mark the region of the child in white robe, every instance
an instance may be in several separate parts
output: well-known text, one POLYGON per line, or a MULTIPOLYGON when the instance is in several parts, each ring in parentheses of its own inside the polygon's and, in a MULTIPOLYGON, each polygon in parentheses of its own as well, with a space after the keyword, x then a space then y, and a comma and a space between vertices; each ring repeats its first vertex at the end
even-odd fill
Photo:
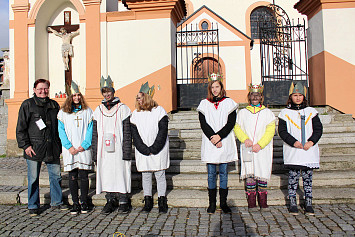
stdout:
POLYGON ((231 211, 227 204, 228 188, 228 163, 235 162, 238 158, 235 137, 232 131, 236 121, 236 111, 239 105, 231 99, 227 97, 222 81, 222 77, 218 74, 212 73, 209 78, 208 89, 208 98, 201 101, 197 109, 199 113, 199 119, 202 131, 201 160, 207 165, 208 177, 208 184, 209 206, 206 211, 210 214, 214 213, 216 209, 216 203, 217 187, 216 183, 217 167, 219 168, 220 184, 219 192, 220 196, 220 207, 224 213, 230 213, 231 211))
POLYGON ((279 122, 278 131, 280 136, 284 142, 283 147, 284 166, 289 169, 288 188, 288 196, 290 201, 289 212, 294 215, 298 215, 298 210, 297 206, 296 193, 300 177, 302 174, 305 200, 304 207, 305 214, 314 215, 314 211, 312 205, 312 185, 313 169, 318 169, 320 161, 318 142, 322 135, 323 128, 316 109, 307 106, 306 93, 306 89, 299 81, 295 86, 292 82, 289 93, 289 97, 286 108, 281 111, 279 115, 279 122))
POLYGON ((166 182, 165 171, 170 165, 169 147, 168 130, 168 117, 166 111, 153 100, 151 95, 154 95, 154 85, 151 89, 146 82, 142 87, 136 98, 136 110, 133 112, 130 120, 133 140, 135 147, 135 153, 136 165, 138 172, 142 172, 142 183, 144 194, 144 200, 145 204, 142 210, 144 212, 150 212, 153 207, 152 186, 152 176, 154 172, 157 183, 159 213, 166 213, 168 209, 166 194, 166 190, 167 186, 166 182))
POLYGON ((241 179, 246 179, 246 191, 248 204, 248 208, 251 209, 256 207, 256 198, 258 198, 258 203, 261 209, 268 208, 267 201, 267 183, 270 179, 272 169, 273 147, 273 137, 275 133, 275 117, 272 111, 262 105, 263 99, 263 85, 251 85, 250 83, 248 97, 249 105, 238 112, 237 121, 234 130, 236 136, 241 142, 240 150, 241 160, 241 179))
POLYGON ((71 214, 86 213, 88 212, 88 191, 89 187, 88 172, 93 169, 92 158, 92 153, 91 148, 93 124, 92 117, 93 112, 87 105, 75 82, 73 80, 71 87, 72 94, 68 96, 57 116, 58 120, 58 130, 62 145, 62 152, 63 156, 64 170, 69 172, 69 187, 73 203, 72 209, 70 210, 71 214), (78 191, 79 187, 78 182, 78 177, 80 181, 80 197, 81 205, 79 202, 78 191))

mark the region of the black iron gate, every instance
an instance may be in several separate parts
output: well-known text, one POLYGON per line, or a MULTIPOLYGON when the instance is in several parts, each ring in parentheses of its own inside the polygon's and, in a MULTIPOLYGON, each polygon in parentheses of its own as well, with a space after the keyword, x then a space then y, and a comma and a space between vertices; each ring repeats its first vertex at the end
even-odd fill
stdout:
POLYGON ((208 75, 214 72, 219 74, 220 70, 219 55, 219 40, 217 24, 204 22, 200 25, 196 24, 184 25, 183 23, 177 28, 181 30, 176 33, 176 46, 177 84, 178 108, 193 108, 198 106, 199 102, 207 96, 208 75))
POLYGON ((262 82, 264 85, 264 94, 265 104, 270 105, 285 105, 286 101, 287 101, 289 89, 292 81, 294 82, 299 81, 308 88, 308 74, 307 51, 307 38, 306 34, 305 21, 298 20, 297 22, 291 21, 285 11, 280 7, 276 5, 269 5, 268 7, 273 14, 274 18, 268 16, 267 20, 260 19, 259 24, 260 39, 261 47, 260 46, 261 64, 262 82))

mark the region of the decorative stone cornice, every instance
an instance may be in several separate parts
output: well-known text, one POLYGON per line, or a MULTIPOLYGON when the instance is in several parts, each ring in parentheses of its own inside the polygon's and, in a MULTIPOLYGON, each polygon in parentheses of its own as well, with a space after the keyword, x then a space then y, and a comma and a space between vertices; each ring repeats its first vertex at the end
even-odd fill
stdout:
POLYGON ((185 1, 183 0, 125 0, 123 2, 128 9, 133 11, 136 12, 156 12, 156 13, 169 11, 170 12, 172 17, 179 22, 186 14, 186 8, 185 1))
POLYGON ((355 0, 300 0, 299 2, 294 5, 294 8, 298 10, 301 13, 307 15, 309 19, 319 12, 319 11, 323 9, 342 8, 347 8, 351 7, 355 8, 355 0))
POLYGON ((100 5, 102 1, 100 0, 83 0, 84 7, 85 6, 96 5, 100 5))
POLYGON ((30 4, 29 3, 27 4, 12 4, 11 7, 14 13, 19 12, 28 12, 30 8, 30 4))

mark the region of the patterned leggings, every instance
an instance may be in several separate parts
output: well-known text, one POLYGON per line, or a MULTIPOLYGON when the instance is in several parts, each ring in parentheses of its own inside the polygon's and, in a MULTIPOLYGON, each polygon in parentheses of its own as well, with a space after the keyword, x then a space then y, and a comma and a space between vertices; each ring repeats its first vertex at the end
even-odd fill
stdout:
POLYGON ((302 175, 304 191, 305 198, 306 197, 312 198, 312 183, 313 171, 312 169, 306 170, 291 170, 293 169, 289 170, 288 185, 288 193, 289 197, 293 196, 295 197, 299 182, 300 175, 302 175))
POLYGON ((265 181, 256 180, 256 179, 252 177, 248 177, 246 180, 246 191, 249 192, 254 192, 258 189, 259 192, 266 192, 267 190, 267 182, 265 181))

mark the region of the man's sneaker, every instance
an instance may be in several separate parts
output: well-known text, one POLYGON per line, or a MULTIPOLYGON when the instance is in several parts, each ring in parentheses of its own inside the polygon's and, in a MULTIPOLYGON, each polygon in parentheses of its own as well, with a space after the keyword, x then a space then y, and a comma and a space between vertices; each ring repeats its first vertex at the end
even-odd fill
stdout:
POLYGON ((81 209, 79 203, 74 203, 71 210, 70 211, 71 214, 74 215, 79 214, 81 209))
POLYGON ((101 210, 101 214, 107 214, 105 215, 112 213, 115 209, 115 204, 114 202, 116 201, 109 199, 111 200, 107 200, 107 202, 104 207, 102 211, 101 210))
POLYGON ((32 217, 39 215, 39 209, 29 209, 29 215, 32 217))
POLYGON ((125 204, 120 204, 119 207, 119 212, 122 213, 129 213, 131 209, 130 205, 128 204, 130 203, 123 203, 125 204))
POLYGON ((87 203, 82 203, 81 206, 81 213, 84 214, 88 213, 88 207, 87 203))
POLYGON ((66 211, 70 209, 69 208, 67 205, 61 204, 59 205, 50 207, 53 209, 58 209, 62 211, 66 211))

